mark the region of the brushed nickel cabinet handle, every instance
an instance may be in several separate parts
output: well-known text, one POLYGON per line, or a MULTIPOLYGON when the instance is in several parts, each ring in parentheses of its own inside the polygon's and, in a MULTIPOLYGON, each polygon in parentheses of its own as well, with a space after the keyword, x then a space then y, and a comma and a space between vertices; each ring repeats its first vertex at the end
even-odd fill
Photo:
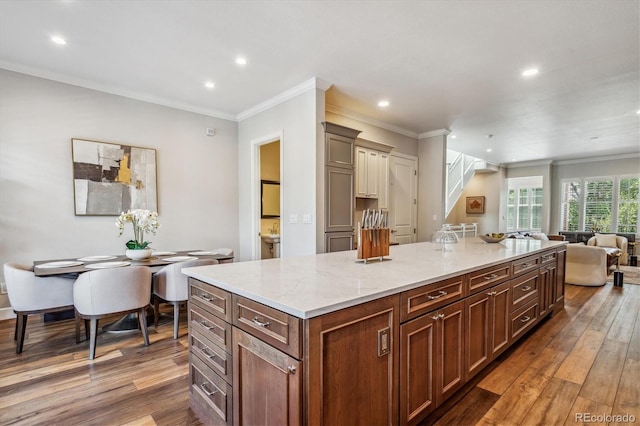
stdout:
POLYGON ((271 324, 267 321, 263 321, 265 322, 260 321, 259 317, 257 316, 255 316, 252 320, 253 323, 258 326, 261 327, 265 328, 269 326, 271 324))
POLYGON ((483 276, 484 279, 486 280, 490 280, 494 279, 498 277, 498 275, 494 273, 491 273, 493 274, 483 276))
POLYGON ((430 295, 427 295, 428 299, 431 300, 437 299, 448 294, 446 291, 439 291, 438 295, 434 296, 430 295))
POLYGON ((210 351, 209 348, 205 347, 201 349, 201 350, 206 357, 210 359, 214 359, 219 358, 216 354, 210 351))
POLYGON ((200 294, 199 297, 204 300, 208 302, 212 302, 213 300, 213 299, 209 297, 205 294, 200 294))
POLYGON ((519 320, 523 323, 524 323, 528 322, 531 318, 528 316, 526 316, 522 318, 519 320))
POLYGON ((211 396, 217 393, 217 390, 211 391, 209 390, 207 385, 210 384, 207 382, 205 382, 200 385, 200 388, 204 391, 207 396, 211 396))
POLYGON ((526 287, 523 287, 522 286, 521 291, 525 292, 531 290, 531 286, 524 286, 526 287))
POLYGON ((208 324, 205 320, 202 320, 200 323, 202 326, 208 330, 211 330, 213 327, 208 324))
POLYGON ((296 367, 292 365, 289 365, 287 368, 288 372, 291 374, 295 374, 296 372, 296 367))

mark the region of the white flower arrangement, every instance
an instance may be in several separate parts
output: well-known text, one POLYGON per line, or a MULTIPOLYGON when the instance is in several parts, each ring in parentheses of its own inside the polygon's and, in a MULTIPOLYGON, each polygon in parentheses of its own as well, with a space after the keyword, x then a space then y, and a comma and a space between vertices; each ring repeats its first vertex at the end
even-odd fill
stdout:
POLYGON ((144 241, 144 236, 145 232, 151 232, 154 236, 159 226, 158 217, 158 213, 147 210, 139 209, 133 209, 126 212, 122 212, 115 223, 119 230, 119 236, 123 235, 125 223, 131 222, 134 230, 134 239, 127 242, 126 245, 128 249, 143 249, 148 248, 150 241, 144 241))

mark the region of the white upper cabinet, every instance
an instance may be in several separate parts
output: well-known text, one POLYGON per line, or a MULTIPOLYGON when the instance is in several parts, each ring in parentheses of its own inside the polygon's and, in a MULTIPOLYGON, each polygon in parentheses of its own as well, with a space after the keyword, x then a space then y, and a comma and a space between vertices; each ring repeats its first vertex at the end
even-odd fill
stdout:
MULTIPOLYGON (((378 199, 377 208, 388 209, 389 175, 389 152, 361 146, 355 146, 356 197, 361 198, 378 199)), ((360 138, 359 141, 364 141, 360 138)))

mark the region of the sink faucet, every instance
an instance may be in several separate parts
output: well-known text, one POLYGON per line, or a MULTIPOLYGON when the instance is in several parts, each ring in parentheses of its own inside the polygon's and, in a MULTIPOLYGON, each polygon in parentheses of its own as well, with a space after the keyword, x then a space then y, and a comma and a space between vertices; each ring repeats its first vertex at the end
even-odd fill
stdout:
POLYGON ((274 221, 273 226, 270 230, 270 233, 273 234, 278 234, 278 223, 274 221))

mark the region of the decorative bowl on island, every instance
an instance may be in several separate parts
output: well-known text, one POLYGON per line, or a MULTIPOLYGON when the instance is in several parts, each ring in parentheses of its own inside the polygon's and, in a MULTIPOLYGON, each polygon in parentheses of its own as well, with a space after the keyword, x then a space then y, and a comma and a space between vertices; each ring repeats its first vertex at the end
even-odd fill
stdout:
POLYGON ((504 240, 507 236, 503 233, 494 233, 490 234, 478 235, 478 237, 487 243, 497 243, 504 240))

